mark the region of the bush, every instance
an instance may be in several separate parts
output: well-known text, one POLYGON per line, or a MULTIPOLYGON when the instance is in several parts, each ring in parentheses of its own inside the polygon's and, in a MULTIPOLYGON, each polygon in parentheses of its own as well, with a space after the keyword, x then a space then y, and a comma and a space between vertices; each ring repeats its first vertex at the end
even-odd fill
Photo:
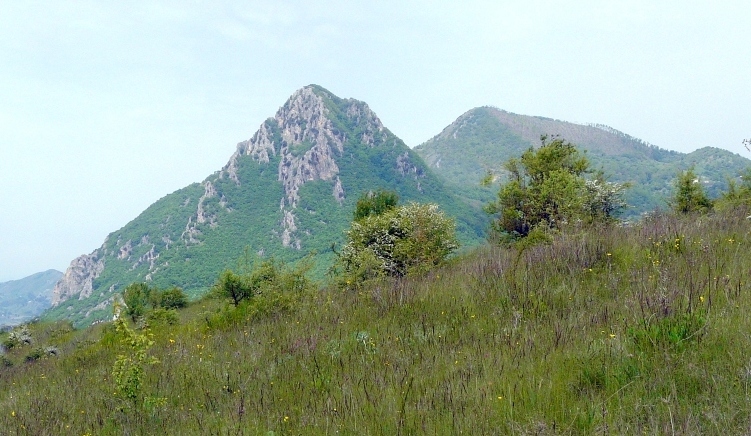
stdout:
POLYGON ((164 325, 176 325, 179 320, 175 309, 156 308, 148 312, 146 316, 149 325, 161 324, 164 325))
POLYGON ((135 322, 144 317, 148 317, 150 313, 158 309, 172 310, 187 307, 187 297, 183 291, 177 287, 173 287, 165 291, 150 287, 145 283, 133 283, 127 287, 123 292, 123 299, 126 305, 125 312, 135 322))
POLYGON ((187 297, 185 293, 181 289, 177 287, 173 287, 161 293, 160 303, 160 307, 167 309, 178 309, 183 308, 187 306, 187 297))
POLYGON ((338 267, 345 272, 344 280, 350 284, 379 276, 401 277, 410 273, 428 270, 444 261, 446 257, 459 246, 455 234, 455 222, 438 210, 438 205, 411 203, 386 211, 379 215, 371 215, 353 222, 347 233, 348 241, 339 254, 338 267))

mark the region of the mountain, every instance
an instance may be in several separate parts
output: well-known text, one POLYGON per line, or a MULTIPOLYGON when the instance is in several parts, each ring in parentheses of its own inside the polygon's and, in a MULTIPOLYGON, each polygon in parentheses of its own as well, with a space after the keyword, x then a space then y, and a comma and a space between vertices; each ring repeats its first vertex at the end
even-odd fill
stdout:
POLYGON ((249 140, 240 142, 226 165, 200 183, 195 183, 160 199, 132 221, 108 236, 101 247, 74 260, 54 289, 53 308, 46 314, 51 318, 71 318, 79 325, 110 317, 112 301, 125 286, 135 281, 146 281, 158 287, 180 286, 191 296, 207 291, 223 269, 237 267, 240 258, 273 256, 284 261, 294 261, 314 251, 320 275, 334 259, 330 244, 343 242, 343 232, 349 225, 357 198, 367 191, 382 188, 396 191, 403 201, 437 202, 448 214, 457 218, 457 232, 465 245, 481 240, 485 224, 483 216, 450 194, 442 181, 430 171, 421 158, 385 127, 366 103, 351 99, 342 99, 315 84, 296 91, 273 117, 266 120, 249 140))
POLYGON ((38 316, 51 306, 53 287, 64 273, 54 270, 49 270, 44 272, 37 273, 22 279, 0 283, 0 327, 17 325, 38 316))
POLYGON ((508 159, 519 156, 530 147, 540 145, 540 135, 558 135, 586 152, 594 170, 602 169, 614 182, 632 182, 632 188, 628 191, 627 200, 632 207, 626 213, 631 216, 666 206, 666 199, 672 194, 672 183, 678 171, 694 166, 698 175, 711 196, 716 196, 727 187, 727 179, 735 177, 745 168, 751 165, 751 161, 737 154, 711 147, 706 147, 687 154, 662 149, 604 125, 583 125, 541 117, 519 115, 491 107, 480 107, 468 111, 433 138, 414 149, 439 176, 469 199, 478 202, 484 202, 494 197, 497 187, 483 189, 478 183, 487 171, 498 172, 508 159))

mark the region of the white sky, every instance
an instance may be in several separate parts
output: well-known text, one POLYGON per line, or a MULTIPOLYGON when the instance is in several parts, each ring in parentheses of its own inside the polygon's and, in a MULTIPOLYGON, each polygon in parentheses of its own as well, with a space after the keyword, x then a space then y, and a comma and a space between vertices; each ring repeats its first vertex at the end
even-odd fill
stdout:
POLYGON ((391 130, 411 146, 419 145, 472 107, 491 105, 514 112, 580 122, 602 123, 665 148, 688 152, 704 146, 720 147, 748 156, 740 141, 751 136, 751 4, 745 1, 389 1, 249 1, 243 2, 135 1, 129 2, 61 1, 7 1, 0 10, 0 281, 16 279, 50 268, 65 270, 72 259, 99 247, 108 233, 122 227, 157 199, 190 183, 200 181, 225 164, 239 141, 246 140, 298 88, 315 82, 340 96, 365 100, 391 130))

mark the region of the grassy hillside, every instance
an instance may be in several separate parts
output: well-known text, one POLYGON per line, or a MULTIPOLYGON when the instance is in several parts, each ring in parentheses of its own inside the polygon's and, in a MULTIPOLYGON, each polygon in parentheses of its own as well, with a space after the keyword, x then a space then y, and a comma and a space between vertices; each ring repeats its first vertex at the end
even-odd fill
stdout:
POLYGON ((712 197, 727 189, 727 179, 737 177, 743 170, 751 165, 751 161, 737 154, 711 147, 705 147, 688 154, 665 150, 606 126, 598 125, 581 125, 548 118, 519 115, 489 107, 483 107, 469 110, 432 139, 414 149, 437 174, 469 198, 486 202, 495 195, 494 189, 478 187, 481 178, 488 171, 501 173, 503 163, 513 157, 518 157, 531 146, 540 146, 540 135, 558 135, 586 152, 594 170, 602 170, 615 182, 631 182, 632 186, 625 199, 633 206, 625 214, 633 217, 656 208, 665 208, 676 173, 693 166, 712 197))
POLYGON ((147 353, 160 361, 145 367, 143 395, 151 399, 146 406, 119 398, 112 377, 113 363, 127 349, 108 323, 75 332, 66 323, 31 325, 32 344, 15 347, 4 354, 0 375, 0 427, 10 433, 29 434, 691 434, 741 434, 748 430, 751 414, 749 356, 751 352, 751 259, 751 222, 748 209, 719 215, 680 217, 656 215, 635 226, 571 229, 550 243, 521 251, 485 246, 424 277, 374 284, 357 293, 329 289, 272 300, 261 298, 237 309, 220 300, 202 299, 180 312, 177 325, 152 325, 153 345, 147 353), (46 353, 49 346, 57 347, 53 356, 46 353))

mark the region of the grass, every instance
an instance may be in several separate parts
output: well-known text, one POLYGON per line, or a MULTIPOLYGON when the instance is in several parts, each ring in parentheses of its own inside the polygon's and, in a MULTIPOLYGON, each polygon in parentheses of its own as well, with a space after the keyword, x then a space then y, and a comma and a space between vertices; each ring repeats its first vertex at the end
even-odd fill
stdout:
POLYGON ((143 397, 165 400, 145 406, 118 398, 111 374, 116 357, 123 349, 110 323, 73 331, 68 324, 31 324, 32 344, 8 349, 0 366, 0 428, 3 434, 463 434, 742 434, 751 427, 751 262, 751 223, 746 210, 717 215, 685 217, 657 215, 635 226, 570 229, 549 244, 517 250, 485 246, 423 276, 373 283, 357 294, 323 287, 318 292, 281 298, 262 297, 235 310, 222 300, 202 299, 179 312, 179 324, 153 326, 150 352, 160 363, 144 367, 143 397), (26 361, 34 349, 55 346, 58 353, 26 361))

